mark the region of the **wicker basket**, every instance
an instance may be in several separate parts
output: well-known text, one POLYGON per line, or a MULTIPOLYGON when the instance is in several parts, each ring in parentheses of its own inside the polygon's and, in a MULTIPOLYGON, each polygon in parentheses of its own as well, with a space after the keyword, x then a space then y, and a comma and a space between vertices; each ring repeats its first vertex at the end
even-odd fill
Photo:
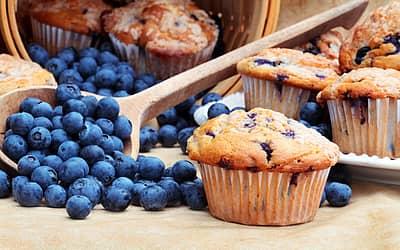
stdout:
MULTIPOLYGON (((216 14, 221 17, 223 37, 226 51, 229 51, 261 37, 274 31, 277 25, 280 8, 280 0, 256 0, 252 1, 238 0, 223 0, 219 1, 211 0, 194 0, 200 7, 206 10, 211 14, 216 14)), ((30 30, 25 28, 30 26, 29 21, 23 16, 24 10, 33 0, 5 0, 0 2, 0 17, 2 21, 0 27, 5 44, 10 54, 21 57, 27 60, 31 60, 26 50, 24 41, 30 40, 30 30)), ((234 77, 218 87, 217 91, 223 94, 233 87, 238 81, 239 77, 234 77)))

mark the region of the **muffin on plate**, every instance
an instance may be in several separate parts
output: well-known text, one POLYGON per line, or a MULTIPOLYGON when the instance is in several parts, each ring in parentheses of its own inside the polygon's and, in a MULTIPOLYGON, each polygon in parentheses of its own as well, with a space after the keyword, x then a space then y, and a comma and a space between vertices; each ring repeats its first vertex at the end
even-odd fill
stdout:
POLYGON ((117 53, 124 59, 130 62, 138 72, 153 72, 157 79, 164 79, 202 63, 211 58, 218 36, 218 29, 214 21, 208 16, 206 12, 200 9, 191 0, 137 0, 123 7, 114 9, 111 14, 104 15, 105 31, 108 32, 117 53))
POLYGON ((326 88, 318 94, 317 99, 320 102, 327 102, 330 116, 333 136, 333 141, 339 145, 341 151, 345 153, 365 154, 373 156, 396 158, 400 157, 400 71, 391 69, 371 68, 359 68, 343 75, 333 84, 326 88))
POLYGON ((400 70, 400 34, 400 27, 399 23, 400 13, 400 1, 396 0, 385 6, 379 8, 374 12, 362 23, 354 27, 351 33, 345 40, 340 49, 339 61, 341 69, 345 72, 355 69, 365 67, 393 68, 394 69, 400 70))
POLYGON ((56 86, 57 84, 52 74, 42 68, 39 64, 22 60, 22 59, 5 54, 0 54, 0 95, 4 94, 14 89, 37 85, 47 85, 56 86))
POLYGON ((339 150, 337 145, 331 142, 314 130, 286 117, 282 114, 268 109, 256 108, 246 112, 242 110, 235 111, 228 115, 222 115, 210 120, 195 130, 193 136, 188 140, 187 147, 190 158, 199 162, 210 213, 217 218, 228 221, 253 225, 286 225, 303 223, 311 221, 317 212, 330 167, 336 164, 339 157, 339 150))
POLYGON ((292 49, 274 48, 263 50, 258 55, 244 59, 237 64, 237 70, 242 76, 246 108, 251 109, 257 107, 268 108, 282 113, 289 117, 297 119, 301 106, 318 92, 336 80, 338 76, 335 71, 335 67, 330 60, 322 57, 292 49))
POLYGON ((331 30, 315 38, 310 40, 306 43, 295 47, 294 49, 306 52, 312 53, 312 54, 324 57, 332 61, 335 67, 337 72, 339 72, 339 60, 338 62, 339 54, 339 50, 343 41, 343 36, 339 30, 331 30))
POLYGON ((101 19, 101 15, 107 11, 111 11, 111 7, 101 0, 41 0, 32 2, 30 13, 32 26, 33 38, 34 42, 38 43, 47 49, 50 55, 54 55, 59 50, 68 47, 73 47, 78 50, 82 48, 89 47, 94 39, 93 38, 102 31, 101 19))

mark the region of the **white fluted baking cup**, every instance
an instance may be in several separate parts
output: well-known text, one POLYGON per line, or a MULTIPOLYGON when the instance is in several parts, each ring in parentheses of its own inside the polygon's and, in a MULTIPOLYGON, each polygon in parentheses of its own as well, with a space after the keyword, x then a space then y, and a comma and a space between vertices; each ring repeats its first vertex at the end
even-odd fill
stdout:
POLYGON ((233 170, 200 163, 200 169, 210 213, 214 216, 222 220, 244 224, 253 225, 287 225, 303 223, 311 221, 314 217, 319 207, 322 194, 330 168, 315 171, 295 173, 285 173, 262 171, 254 172, 246 170, 233 170))
POLYGON ((243 88, 245 95, 245 102, 247 110, 257 107, 265 108, 280 112, 291 118, 298 119, 299 110, 303 104, 307 102, 310 96, 311 92, 310 90, 299 88, 278 82, 260 79, 242 75, 243 84, 243 88))
POLYGON ((49 55, 53 56, 61 49, 68 47, 73 47, 78 50, 85 48, 90 47, 93 39, 92 37, 87 35, 69 31, 42 23, 33 18, 31 18, 32 29, 33 41, 41 45, 48 51, 49 55))
POLYGON ((328 100, 327 103, 330 115, 332 128, 333 140, 339 147, 342 152, 347 153, 351 152, 360 155, 364 153, 371 156, 375 155, 381 157, 388 157, 393 158, 400 157, 400 100, 389 98, 382 99, 350 100, 328 100))

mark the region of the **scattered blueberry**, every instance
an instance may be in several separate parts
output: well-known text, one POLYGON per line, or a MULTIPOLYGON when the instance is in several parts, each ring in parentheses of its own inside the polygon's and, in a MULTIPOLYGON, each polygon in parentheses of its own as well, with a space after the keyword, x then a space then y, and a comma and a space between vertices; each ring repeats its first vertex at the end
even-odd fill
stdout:
POLYGON ((211 119, 218 116, 222 114, 229 114, 230 112, 229 108, 224 104, 222 103, 215 103, 210 106, 207 113, 208 117, 208 119, 211 119))
POLYGON ((172 175, 175 181, 179 183, 181 183, 187 181, 193 181, 196 177, 196 169, 194 165, 190 162, 186 160, 178 160, 172 167, 172 175))
POLYGON ((75 195, 81 195, 86 197, 90 200, 92 208, 98 204, 100 203, 101 199, 102 191, 100 187, 94 179, 88 178, 79 178, 74 181, 69 187, 68 192, 68 197, 71 197, 75 195))
POLYGON ((182 200, 179 184, 175 182, 172 178, 168 178, 162 177, 164 178, 157 183, 157 184, 163 188, 166 191, 168 200, 167 205, 168 207, 179 206, 181 203, 181 198, 182 200))
POLYGON ((174 125, 175 125, 178 119, 178 117, 176 109, 173 107, 165 111, 161 114, 157 116, 157 121, 160 127, 167 124, 174 125))
POLYGON ((131 202, 131 194, 128 190, 114 186, 110 186, 112 187, 107 188, 104 193, 102 199, 102 205, 106 210, 118 212, 119 211, 123 211, 128 207, 131 202))
POLYGON ((166 191, 161 187, 157 185, 151 185, 153 186, 148 186, 143 189, 140 193, 140 204, 145 210, 150 211, 158 211, 163 209, 167 206, 168 202, 168 196, 166 191))
POLYGON ((202 182, 198 182, 186 181, 187 182, 183 182, 180 186, 181 192, 182 192, 184 201, 191 209, 196 210, 201 210, 206 208, 207 206, 207 202, 202 182))
POLYGON ((140 161, 139 166, 139 172, 143 179, 157 181, 159 181, 163 175, 163 174, 165 167, 164 163, 158 158, 149 156, 150 157, 146 157, 140 161))
POLYGON ((22 206, 26 207, 30 207, 39 206, 41 203, 43 196, 43 191, 39 184, 34 182, 28 182, 30 181, 23 183, 22 181, 16 190, 16 195, 15 197, 17 202, 22 206))
POLYGON ((326 194, 326 198, 331 206, 336 207, 340 207, 344 206, 348 204, 352 194, 352 191, 350 187, 346 184, 344 184, 336 182, 328 182, 325 188, 326 194))
POLYGON ((66 206, 66 210, 69 216, 73 219, 85 219, 90 213, 92 208, 90 200, 87 197, 79 195, 75 195, 71 197, 67 200, 66 206))
POLYGON ((163 147, 170 147, 174 146, 177 142, 177 134, 178 132, 175 126, 167 124, 165 125, 163 125, 159 130, 159 141, 163 147))
POLYGON ((12 134, 5 138, 2 147, 3 152, 11 159, 15 162, 19 162, 17 161, 23 156, 27 154, 28 150, 28 145, 24 139, 24 138, 18 135, 14 134, 12 134))
POLYGON ((45 200, 46 200, 49 207, 58 208, 66 207, 65 206, 67 198, 67 194, 64 188, 61 186, 57 184, 53 184, 49 186, 48 186, 44 194, 45 200))
POLYGON ((30 58, 35 62, 39 64, 43 67, 48 60, 49 56, 47 51, 41 46, 37 44, 29 44, 27 47, 27 51, 29 55, 30 58))

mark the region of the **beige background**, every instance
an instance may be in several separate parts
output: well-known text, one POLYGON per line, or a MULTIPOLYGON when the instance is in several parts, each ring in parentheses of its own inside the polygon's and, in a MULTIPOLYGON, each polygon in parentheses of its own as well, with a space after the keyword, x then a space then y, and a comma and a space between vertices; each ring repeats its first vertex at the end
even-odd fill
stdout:
MULTIPOLYGON (((44 207, 30 208, 22 208, 10 198, 0 200, 0 249, 146 249, 150 248, 163 249, 353 249, 398 249, 400 245, 400 187, 362 182, 352 183, 353 196, 349 205, 342 208, 333 208, 326 205, 319 209, 316 217, 313 222, 307 224, 287 227, 253 227, 224 222, 211 217, 207 211, 191 211, 187 207, 169 208, 161 212, 145 212, 141 208, 130 206, 127 211, 120 213, 105 212, 99 205, 86 220, 78 221, 70 220, 67 216, 65 209, 53 209, 44 207)), ((282 8, 278 28, 283 27, 345 1, 313 0, 282 0, 282 8)), ((186 158, 178 148, 163 149, 158 147, 149 154, 160 156, 169 167, 177 160, 186 158)), ((390 2, 382 0, 380 1, 370 1, 370 9, 383 2, 390 2)))

